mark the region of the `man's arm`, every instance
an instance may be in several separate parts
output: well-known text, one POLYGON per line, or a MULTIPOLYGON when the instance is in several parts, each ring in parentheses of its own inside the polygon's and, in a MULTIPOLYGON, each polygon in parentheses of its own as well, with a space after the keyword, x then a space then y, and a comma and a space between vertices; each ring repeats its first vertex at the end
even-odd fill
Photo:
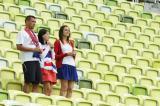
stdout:
POLYGON ((17 44, 17 49, 21 51, 28 52, 41 52, 41 49, 39 47, 33 48, 24 47, 22 44, 17 44))

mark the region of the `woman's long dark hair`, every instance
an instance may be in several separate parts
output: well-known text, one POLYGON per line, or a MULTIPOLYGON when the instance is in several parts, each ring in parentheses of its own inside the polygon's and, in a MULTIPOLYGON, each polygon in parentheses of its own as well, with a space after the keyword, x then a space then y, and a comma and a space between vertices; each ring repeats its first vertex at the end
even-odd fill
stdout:
MULTIPOLYGON (((65 27, 69 27, 66 25, 64 25, 60 27, 59 34, 59 39, 62 41, 64 34, 63 36, 63 31, 65 27)), ((69 42, 70 34, 69 35, 67 38, 68 43, 69 42)))
POLYGON ((45 29, 40 29, 40 31, 38 33, 38 38, 40 43, 44 45, 45 43, 43 39, 43 35, 44 35, 49 31, 45 29))

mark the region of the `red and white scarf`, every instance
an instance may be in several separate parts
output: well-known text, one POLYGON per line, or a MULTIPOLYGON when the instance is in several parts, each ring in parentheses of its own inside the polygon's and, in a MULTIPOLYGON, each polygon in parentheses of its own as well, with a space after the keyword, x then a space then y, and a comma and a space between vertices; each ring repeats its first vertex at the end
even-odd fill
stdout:
POLYGON ((28 28, 25 28, 26 33, 27 32, 35 46, 38 47, 39 47, 39 42, 36 36, 33 31, 28 28))

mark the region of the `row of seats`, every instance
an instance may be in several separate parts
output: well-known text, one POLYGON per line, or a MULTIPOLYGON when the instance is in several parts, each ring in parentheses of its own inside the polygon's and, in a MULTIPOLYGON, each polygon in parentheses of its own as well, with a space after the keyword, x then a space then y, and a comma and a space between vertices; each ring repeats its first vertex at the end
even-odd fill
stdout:
MULTIPOLYGON (((103 96, 101 92, 99 92, 94 90, 86 89, 83 88, 79 90, 73 90, 73 95, 75 99, 74 98, 74 102, 71 98, 70 100, 63 97, 55 96, 57 95, 52 95, 51 97, 45 96, 42 94, 34 93, 26 94, 20 91, 12 90, 8 90, 9 94, 9 95, 6 93, 8 92, 1 91, 1 94, 3 94, 2 101, 6 96, 7 98, 7 94, 11 99, 21 102, 26 103, 30 102, 37 103, 44 105, 44 104, 47 105, 55 104, 59 106, 64 106, 67 102, 67 106, 72 106, 73 104, 73 103, 78 101, 79 99, 82 103, 82 100, 83 100, 84 104, 83 105, 81 104, 83 106, 85 103, 86 102, 86 104, 89 103, 93 103, 94 100, 98 101, 97 102, 98 104, 96 104, 93 106, 102 106, 100 105, 98 105, 100 103, 101 104, 101 103, 105 104, 105 101, 107 104, 114 105, 118 103, 123 103, 127 105, 132 104, 138 106, 142 104, 144 106, 148 106, 148 104, 155 106, 159 104, 159 103, 158 99, 154 98, 154 96, 158 96, 155 94, 157 94, 159 89, 153 88, 151 91, 151 93, 153 97, 144 96, 138 96, 128 95, 130 94, 123 96, 123 97, 118 94, 111 92, 102 93, 104 94, 103 96), (87 100, 84 102, 84 101, 82 98, 81 100, 82 97, 87 100)), ((123 85, 120 86, 116 86, 118 87, 114 89, 121 89, 125 89, 123 90, 126 91, 125 87, 123 88, 123 85)), ((138 90, 135 86, 135 89, 133 90, 138 90)), ((102 105, 103 106, 107 106, 106 105, 102 105)), ((75 105, 78 106, 80 105, 75 105)), ((134 91, 136 92, 138 91, 134 91)))

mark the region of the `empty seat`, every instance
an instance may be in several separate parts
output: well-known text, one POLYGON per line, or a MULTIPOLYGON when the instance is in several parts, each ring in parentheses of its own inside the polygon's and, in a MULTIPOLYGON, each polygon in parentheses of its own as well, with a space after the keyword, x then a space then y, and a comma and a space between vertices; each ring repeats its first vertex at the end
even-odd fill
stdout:
POLYGON ((114 92, 117 94, 121 95, 125 95, 130 93, 130 89, 129 86, 125 85, 127 84, 119 83, 114 83, 114 92))
POLYGON ((100 53, 100 52, 105 53, 103 52, 107 52, 107 45, 104 43, 96 43, 94 46, 94 50, 100 53))
POLYGON ((93 88, 93 84, 92 80, 90 80, 80 79, 78 84, 79 86, 79 88, 85 88, 92 89, 93 88))
POLYGON ((33 7, 40 11, 46 10, 46 4, 42 2, 40 2, 36 1, 38 2, 34 2, 33 7))
POLYGON ((14 80, 16 79, 16 74, 14 70, 7 68, 2 68, 0 71, 1 80, 2 79, 7 79, 5 80, 9 79, 14 80), (10 77, 5 77, 8 76, 10 77))
POLYGON ((132 94, 136 96, 139 95, 148 95, 148 89, 146 87, 142 86, 134 85, 132 89, 132 94))
POLYGON ((104 62, 97 62, 95 68, 95 69, 103 74, 108 73, 106 72, 110 71, 110 65, 104 62))
POLYGON ((119 75, 126 73, 127 73, 127 67, 124 66, 120 64, 114 64, 112 67, 112 72, 113 72, 119 75))
POLYGON ((152 14, 150 13, 142 13, 141 16, 142 18, 147 19, 152 19, 152 14))
POLYGON ((105 81, 114 82, 118 82, 119 80, 119 76, 116 74, 112 73, 108 73, 104 75, 104 79, 105 81))
POLYGON ((96 83, 96 90, 100 92, 103 92, 112 91, 112 87, 111 83, 110 83, 106 81, 98 81, 94 82, 96 83))

